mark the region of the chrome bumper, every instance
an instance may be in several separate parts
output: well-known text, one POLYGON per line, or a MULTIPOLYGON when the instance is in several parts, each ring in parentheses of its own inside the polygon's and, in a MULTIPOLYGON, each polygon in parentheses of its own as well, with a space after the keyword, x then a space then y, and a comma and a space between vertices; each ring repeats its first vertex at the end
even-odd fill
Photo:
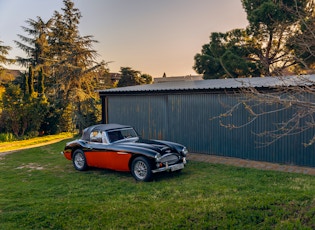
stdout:
POLYGON ((170 165, 167 164, 167 162, 165 167, 163 167, 152 170, 152 173, 156 173, 166 171, 177 171, 183 169, 185 164, 186 164, 186 158, 183 158, 183 162, 181 163, 170 165))

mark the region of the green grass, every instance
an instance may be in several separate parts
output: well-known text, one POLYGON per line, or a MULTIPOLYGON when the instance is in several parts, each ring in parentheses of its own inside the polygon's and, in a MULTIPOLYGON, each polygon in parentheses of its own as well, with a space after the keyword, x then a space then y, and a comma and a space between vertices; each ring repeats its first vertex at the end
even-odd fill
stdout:
POLYGON ((130 174, 106 170, 94 169, 84 172, 78 172, 73 169, 72 163, 59 154, 63 148, 66 141, 62 141, 58 143, 21 151, 0 157, 0 229, 135 229, 315 229, 315 176, 258 170, 190 161, 182 172, 172 174, 166 173, 160 174, 150 183, 137 183, 130 174))

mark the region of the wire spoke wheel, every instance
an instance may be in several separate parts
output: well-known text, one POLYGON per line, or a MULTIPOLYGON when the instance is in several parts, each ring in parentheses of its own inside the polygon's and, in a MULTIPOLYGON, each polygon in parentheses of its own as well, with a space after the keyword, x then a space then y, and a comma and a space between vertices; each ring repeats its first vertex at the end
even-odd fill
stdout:
POLYGON ((131 172, 134 177, 137 181, 147 181, 151 180, 152 177, 151 166, 148 160, 144 157, 138 157, 134 159, 132 163, 132 168, 131 172))
POLYGON ((147 174, 148 169, 147 168, 146 164, 144 162, 140 161, 136 162, 134 170, 137 177, 141 179, 145 178, 147 174))
POLYGON ((85 156, 83 151, 81 150, 76 150, 73 155, 73 164, 76 170, 83 171, 87 169, 87 164, 85 156))
POLYGON ((76 154, 74 161, 75 161, 75 165, 79 168, 82 168, 84 165, 85 161, 82 155, 83 154, 76 154))

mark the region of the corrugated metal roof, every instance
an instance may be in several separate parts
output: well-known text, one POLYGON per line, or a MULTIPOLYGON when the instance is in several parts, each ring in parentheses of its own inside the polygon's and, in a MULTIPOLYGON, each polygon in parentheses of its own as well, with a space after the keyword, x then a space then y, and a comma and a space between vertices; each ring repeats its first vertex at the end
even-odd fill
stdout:
POLYGON ((170 82, 155 84, 142 85, 126 87, 115 88, 104 90, 97 91, 101 94, 109 94, 133 92, 147 92, 170 91, 175 91, 198 90, 215 90, 232 89, 253 87, 258 88, 272 88, 282 86, 296 86, 311 85, 315 83, 315 75, 303 75, 299 76, 272 77, 239 78, 227 79, 218 79, 204 80, 192 81, 170 82))

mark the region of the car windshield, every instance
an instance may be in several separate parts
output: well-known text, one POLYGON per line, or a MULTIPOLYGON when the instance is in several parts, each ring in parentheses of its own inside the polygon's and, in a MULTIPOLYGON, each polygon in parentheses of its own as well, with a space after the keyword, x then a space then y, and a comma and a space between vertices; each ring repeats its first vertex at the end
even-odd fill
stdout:
POLYGON ((107 131, 108 138, 110 143, 111 143, 122 140, 131 138, 135 138, 139 136, 137 135, 136 131, 132 128, 128 128, 124 129, 119 129, 115 130, 107 131))

